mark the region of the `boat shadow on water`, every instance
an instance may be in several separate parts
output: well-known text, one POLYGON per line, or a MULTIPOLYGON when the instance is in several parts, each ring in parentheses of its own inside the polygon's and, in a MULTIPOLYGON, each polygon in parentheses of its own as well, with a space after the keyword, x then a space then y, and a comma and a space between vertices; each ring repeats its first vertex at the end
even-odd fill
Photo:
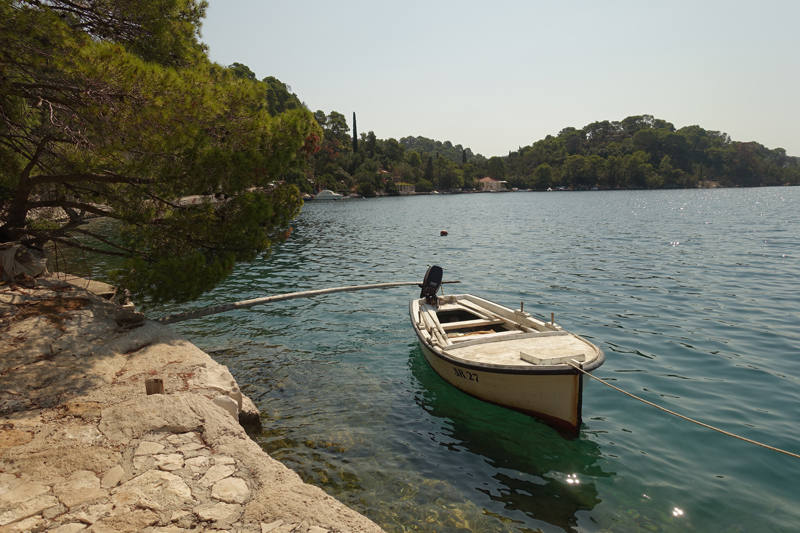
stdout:
POLYGON ((578 513, 590 511, 601 502, 594 480, 616 476, 614 472, 604 472, 597 463, 601 456, 598 444, 586 438, 567 438, 551 427, 527 415, 480 401, 454 388, 434 372, 426 362, 419 345, 414 345, 410 350, 408 365, 416 385, 414 393, 416 404, 438 423, 439 437, 432 435, 431 440, 461 454, 453 456, 453 463, 469 470, 468 462, 482 467, 477 469, 490 477, 482 480, 473 470, 464 482, 472 485, 461 487, 465 494, 470 494, 474 504, 483 507, 486 513, 505 521, 524 522, 529 526, 536 526, 519 515, 571 531, 578 527, 578 513), (465 451, 471 455, 467 458, 462 455, 465 451))

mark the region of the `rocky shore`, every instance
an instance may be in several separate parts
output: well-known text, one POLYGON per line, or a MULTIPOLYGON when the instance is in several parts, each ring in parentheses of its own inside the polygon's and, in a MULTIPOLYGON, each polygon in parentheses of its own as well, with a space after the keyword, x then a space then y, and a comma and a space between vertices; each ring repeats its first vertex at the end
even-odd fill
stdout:
POLYGON ((240 423, 259 423, 259 415, 250 401, 242 395, 227 369, 171 330, 100 296, 109 287, 80 280, 69 282, 44 277, 31 289, 12 284, 0 285, 0 533, 29 531, 78 532, 193 532, 314 533, 381 532, 380 527, 313 486, 307 485, 292 471, 268 456, 247 434, 240 423), (146 395, 146 382, 158 379, 163 383, 164 394, 146 395))

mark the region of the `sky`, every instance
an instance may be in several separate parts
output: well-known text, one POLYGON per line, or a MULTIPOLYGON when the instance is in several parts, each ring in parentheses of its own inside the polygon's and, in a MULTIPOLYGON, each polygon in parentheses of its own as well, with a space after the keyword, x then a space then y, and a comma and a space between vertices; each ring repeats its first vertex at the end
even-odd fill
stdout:
POLYGON ((569 127, 581 128, 596 121, 619 121, 629 116, 649 114, 680 127, 692 125, 727 133, 734 141, 756 141, 771 149, 782 147, 792 156, 800 156, 800 1, 681 0, 653 1, 424 0, 281 0, 210 0, 201 35, 212 60, 223 65, 244 63, 261 79, 272 75, 290 86, 311 111, 342 112, 352 129, 352 113, 356 112, 358 133, 373 131, 379 139, 419 136, 459 144, 487 157, 502 156, 569 127))

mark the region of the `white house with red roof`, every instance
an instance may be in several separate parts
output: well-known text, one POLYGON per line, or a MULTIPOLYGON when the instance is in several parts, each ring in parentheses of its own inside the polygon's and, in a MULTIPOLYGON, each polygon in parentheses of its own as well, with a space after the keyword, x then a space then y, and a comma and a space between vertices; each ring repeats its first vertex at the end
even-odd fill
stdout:
POLYGON ((485 177, 479 180, 482 191, 487 192, 496 192, 505 189, 506 181, 496 180, 490 177, 485 177))

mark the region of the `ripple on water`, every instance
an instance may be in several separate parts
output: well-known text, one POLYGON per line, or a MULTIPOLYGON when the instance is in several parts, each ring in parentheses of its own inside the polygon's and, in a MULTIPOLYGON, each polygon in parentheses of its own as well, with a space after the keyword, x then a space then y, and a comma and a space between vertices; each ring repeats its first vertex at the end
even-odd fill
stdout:
MULTIPOLYGON (((800 520, 797 490, 800 461, 703 429, 593 382, 585 390, 583 435, 572 441, 530 418, 468 398, 442 381, 424 362, 407 319, 407 303, 416 289, 401 288, 292 301, 184 323, 177 329, 226 365, 265 414, 265 431, 256 438, 264 449, 312 482, 393 532, 530 531, 792 531, 800 520)), ((199 307, 271 294, 345 285, 419 279, 432 262, 444 266, 446 278, 462 280, 462 285, 445 286, 446 292, 473 292, 544 317, 591 339, 605 350, 608 362, 595 374, 613 384, 667 408, 730 431, 792 451, 800 451, 800 329, 800 291, 797 260, 800 188, 426 196, 306 205, 289 240, 267 258, 241 266, 226 284, 192 305, 199 307)))

